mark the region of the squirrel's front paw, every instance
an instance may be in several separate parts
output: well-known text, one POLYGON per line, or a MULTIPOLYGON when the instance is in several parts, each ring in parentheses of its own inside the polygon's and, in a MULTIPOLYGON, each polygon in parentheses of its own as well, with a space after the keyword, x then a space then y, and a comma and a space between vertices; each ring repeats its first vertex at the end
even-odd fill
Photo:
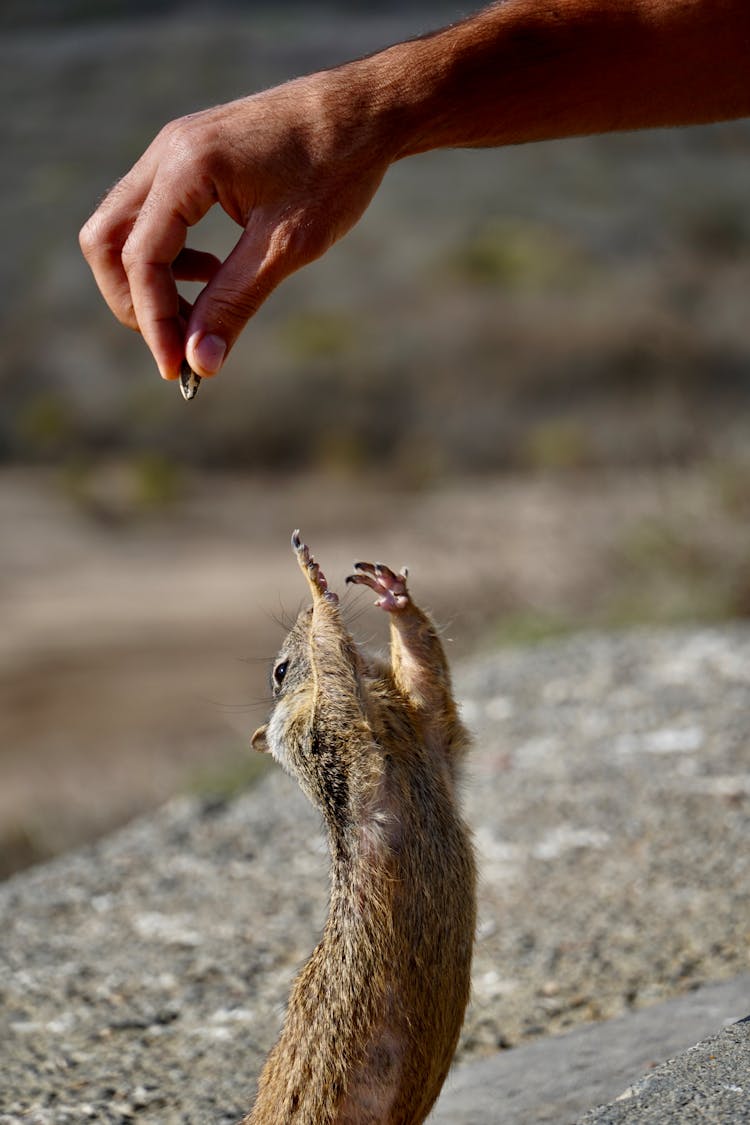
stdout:
POLYGON ((374 564, 363 562, 356 562, 355 567, 360 573, 346 577, 346 583, 366 585, 379 595, 376 605, 389 612, 404 610, 410 603, 410 596, 407 588, 406 581, 408 574, 406 568, 402 568, 400 574, 396 574, 387 567, 380 563, 374 564))
POLYGON ((292 546, 299 564, 309 583, 314 596, 321 596, 334 605, 338 603, 338 595, 329 589, 325 576, 309 550, 308 546, 301 541, 299 530, 295 530, 292 535, 292 546))

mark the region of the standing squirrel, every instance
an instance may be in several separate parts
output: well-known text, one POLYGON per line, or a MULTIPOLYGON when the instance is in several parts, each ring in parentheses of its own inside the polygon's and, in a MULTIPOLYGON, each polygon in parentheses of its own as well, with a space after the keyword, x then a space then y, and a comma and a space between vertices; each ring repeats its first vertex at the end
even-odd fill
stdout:
POLYGON ((322 938, 293 985, 283 1028, 260 1076, 256 1101, 241 1125, 414 1125, 425 1120, 439 1093, 455 1051, 470 990, 470 971, 476 914, 474 859, 469 835, 457 808, 458 769, 469 740, 454 703, 446 658, 433 623, 410 599, 404 570, 399 576, 381 564, 357 563, 347 582, 368 586, 379 595, 376 604, 391 615, 390 662, 375 660, 358 649, 341 620, 337 595, 329 590, 324 574, 295 531, 291 542, 312 594, 312 607, 301 611, 271 672, 274 707, 269 722, 252 735, 253 747, 270 751, 322 813, 330 842, 331 880, 329 911, 322 938))

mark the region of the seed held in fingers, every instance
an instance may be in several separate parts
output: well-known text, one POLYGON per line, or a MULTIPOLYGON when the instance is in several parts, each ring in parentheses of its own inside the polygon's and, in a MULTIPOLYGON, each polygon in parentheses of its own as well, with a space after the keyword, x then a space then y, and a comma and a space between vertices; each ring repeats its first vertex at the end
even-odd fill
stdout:
POLYGON ((201 382, 201 377, 193 371, 186 360, 183 360, 180 371, 179 382, 181 392, 184 400, 189 401, 195 397, 201 382))

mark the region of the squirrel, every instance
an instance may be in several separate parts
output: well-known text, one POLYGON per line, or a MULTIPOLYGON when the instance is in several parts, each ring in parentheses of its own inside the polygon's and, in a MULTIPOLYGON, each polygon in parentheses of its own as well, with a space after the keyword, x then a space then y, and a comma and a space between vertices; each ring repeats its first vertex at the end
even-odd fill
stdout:
POLYGON ((296 530, 291 543, 312 595, 312 606, 301 611, 272 669, 272 717, 251 736, 254 749, 269 752, 295 779, 322 815, 328 836, 331 871, 329 911, 321 939, 293 985, 282 1031, 262 1070, 254 1106, 240 1125, 414 1125, 425 1120, 446 1078, 457 1044, 470 990, 470 971, 476 919, 476 872, 471 840, 457 807, 458 771, 469 741, 452 696, 448 664, 434 624, 410 599, 405 568, 398 575, 382 564, 358 563, 346 582, 367 586, 379 595, 375 604, 390 614, 390 661, 376 660, 359 649, 343 625, 338 598, 296 530))

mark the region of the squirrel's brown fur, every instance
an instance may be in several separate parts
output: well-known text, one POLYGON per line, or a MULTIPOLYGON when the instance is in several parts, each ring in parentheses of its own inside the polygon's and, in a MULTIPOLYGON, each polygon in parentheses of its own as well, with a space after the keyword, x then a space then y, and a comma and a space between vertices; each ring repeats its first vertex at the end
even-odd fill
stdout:
POLYGON ((469 993, 471 956, 475 924, 475 870, 471 844, 457 808, 457 772, 468 741, 452 697, 450 679, 442 645, 429 618, 411 602, 404 578, 383 567, 360 563, 350 580, 372 587, 391 619, 390 663, 375 662, 356 647, 341 621, 337 596, 329 591, 323 574, 295 533, 293 545, 312 592, 313 606, 301 612, 283 647, 272 674, 275 705, 269 722, 252 736, 254 747, 269 750, 296 779, 323 816, 328 833, 331 862, 330 907, 322 938, 293 986, 282 1033, 261 1074, 256 1102, 244 1125, 329 1125, 408 1125, 424 1121, 441 1088, 455 1050, 469 993))

